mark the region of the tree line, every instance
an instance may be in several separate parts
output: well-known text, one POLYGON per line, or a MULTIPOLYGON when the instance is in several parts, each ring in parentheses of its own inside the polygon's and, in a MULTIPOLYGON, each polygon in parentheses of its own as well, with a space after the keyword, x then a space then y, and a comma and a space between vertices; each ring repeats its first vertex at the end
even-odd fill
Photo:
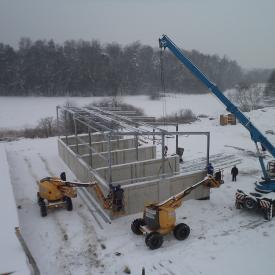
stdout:
POLYGON ((272 97, 275 97, 275 70, 273 70, 267 82, 267 84, 265 90, 265 94, 272 97))
MULTIPOLYGON (((163 66, 161 66, 160 50, 137 42, 124 46, 116 43, 102 44, 97 40, 90 41, 76 40, 67 41, 62 44, 56 43, 52 40, 42 40, 32 41, 28 38, 21 38, 18 49, 0 42, 0 96, 12 95, 17 96, 28 96, 32 95, 39 96, 106 96, 144 94, 154 95, 164 91, 180 93, 202 93, 207 91, 167 49, 162 55, 163 66), (161 68, 164 78, 162 85, 160 80, 161 68)), ((237 62, 225 57, 203 54, 195 50, 185 52, 188 57, 213 81, 223 90, 233 87, 242 81, 256 82, 261 81, 266 81, 269 75, 264 71, 244 72, 237 62)))

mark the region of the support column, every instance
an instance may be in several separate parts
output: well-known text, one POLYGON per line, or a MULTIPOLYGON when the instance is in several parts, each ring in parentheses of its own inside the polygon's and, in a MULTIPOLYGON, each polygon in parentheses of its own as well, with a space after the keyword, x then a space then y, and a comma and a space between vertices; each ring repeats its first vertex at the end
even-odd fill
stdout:
POLYGON ((162 174, 165 174, 165 155, 164 157, 165 151, 164 149, 165 145, 165 135, 166 134, 162 133, 162 174))
POLYGON ((59 111, 59 106, 56 106, 56 110, 57 120, 57 131, 59 139, 60 137, 60 128, 59 117, 59 113, 58 109, 59 111))
MULTIPOLYGON (((178 134, 176 134, 176 155, 178 152, 178 134)), ((176 126, 176 132, 178 132, 178 123, 176 126)))
POLYGON ((88 128, 89 142, 89 157, 90 167, 92 168, 93 161, 92 160, 92 154, 91 143, 92 143, 91 140, 92 142, 91 137, 91 133, 89 129, 88 128))
POLYGON ((74 125, 75 138, 76 144, 76 151, 78 155, 79 153, 78 141, 77 130, 77 123, 75 117, 73 117, 74 125))
POLYGON ((108 133, 108 156, 109 172, 109 184, 113 183, 112 182, 112 163, 111 148, 111 133, 108 133))
POLYGON ((136 160, 138 161, 139 160, 138 147, 138 135, 135 135, 135 145, 136 149, 135 147, 136 151, 136 160))
POLYGON ((207 152, 206 159, 207 161, 206 166, 208 166, 210 161, 209 162, 210 150, 210 132, 209 132, 205 135, 207 135, 207 152))

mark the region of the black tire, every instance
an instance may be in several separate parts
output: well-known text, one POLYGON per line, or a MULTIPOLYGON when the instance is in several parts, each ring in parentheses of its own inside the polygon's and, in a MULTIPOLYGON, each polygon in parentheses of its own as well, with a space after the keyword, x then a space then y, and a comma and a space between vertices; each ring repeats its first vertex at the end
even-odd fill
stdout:
POLYGON ((176 225, 173 231, 174 235, 177 240, 184 240, 189 236, 190 232, 190 227, 187 225, 183 223, 179 223, 181 224, 176 225))
POLYGON ((265 220, 270 221, 272 220, 272 217, 271 217, 269 209, 266 209, 263 211, 265 220))
POLYGON ((274 216, 274 206, 272 205, 268 208, 263 209, 264 218, 269 221, 271 221, 273 216, 274 216))
POLYGON ((152 232, 148 234, 145 239, 145 242, 148 247, 153 250, 156 249, 160 248, 163 242, 163 237, 160 233, 156 232, 152 232))
POLYGON ((66 203, 66 208, 68 211, 72 211, 73 210, 73 206, 72 201, 70 197, 65 197, 64 199, 66 203))
POLYGON ((237 209, 241 209, 241 203, 236 200, 235 203, 235 208, 237 209))
POLYGON ((257 207, 257 202, 253 199, 249 197, 246 197, 244 203, 245 208, 250 210, 258 208, 257 207))
POLYGON ((144 219, 140 218, 138 219, 136 219, 132 222, 131 227, 132 232, 137 235, 141 235, 143 234, 141 230, 140 231, 140 226, 146 225, 145 224, 145 223, 144 219))
POLYGON ((40 212, 42 217, 46 217, 47 215, 47 208, 45 203, 43 199, 41 199, 39 203, 40 207, 40 212))

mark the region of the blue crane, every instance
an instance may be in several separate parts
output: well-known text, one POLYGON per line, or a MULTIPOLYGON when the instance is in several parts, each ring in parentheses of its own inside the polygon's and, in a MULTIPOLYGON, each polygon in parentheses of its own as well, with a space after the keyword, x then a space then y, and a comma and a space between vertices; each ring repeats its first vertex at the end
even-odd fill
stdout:
POLYGON ((167 35, 163 35, 159 40, 159 47, 162 49, 168 48, 191 73, 207 87, 226 107, 227 111, 235 115, 235 116, 239 121, 249 132, 251 136, 252 141, 255 142, 260 164, 263 174, 262 180, 256 183, 256 191, 269 193, 267 192, 275 191, 275 171, 272 170, 275 169, 275 160, 269 162, 266 167, 258 146, 258 143, 262 144, 271 155, 275 158, 275 148, 268 140, 253 124, 227 97, 223 94, 216 84, 210 81, 206 76, 197 66, 193 64, 189 58, 184 55, 183 51, 179 49, 167 35))

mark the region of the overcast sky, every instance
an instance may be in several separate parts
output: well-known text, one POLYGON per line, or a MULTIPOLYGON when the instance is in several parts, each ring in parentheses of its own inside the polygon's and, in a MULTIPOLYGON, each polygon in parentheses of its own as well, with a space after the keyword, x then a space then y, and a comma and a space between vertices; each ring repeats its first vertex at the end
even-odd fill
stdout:
POLYGON ((275 0, 158 0, 17 0, 0 0, 0 41, 17 47, 20 37, 29 37, 34 40, 39 39, 53 39, 57 42, 62 42, 69 39, 82 39, 87 40, 98 39, 101 43, 112 42, 117 42, 124 45, 137 41, 152 46, 158 46, 158 38, 165 33, 180 47, 187 49, 196 49, 204 53, 224 55, 236 60, 243 68, 275 68, 275 0))

